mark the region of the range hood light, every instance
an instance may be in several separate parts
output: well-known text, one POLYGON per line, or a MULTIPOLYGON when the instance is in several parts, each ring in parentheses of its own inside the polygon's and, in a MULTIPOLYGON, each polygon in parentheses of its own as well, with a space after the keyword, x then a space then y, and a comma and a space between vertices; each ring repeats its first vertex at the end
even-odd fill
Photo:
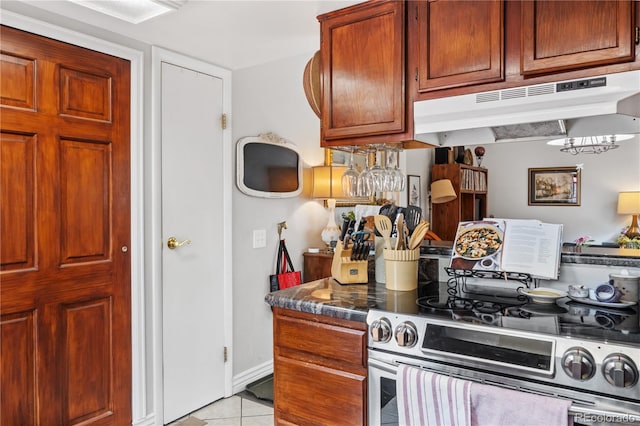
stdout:
POLYGON ((613 149, 617 149, 620 145, 616 145, 616 141, 620 141, 630 139, 634 135, 622 134, 620 135, 610 135, 585 137, 569 138, 555 139, 546 143, 549 145, 563 146, 560 150, 562 152, 566 152, 575 155, 582 153, 589 154, 599 154, 613 149))

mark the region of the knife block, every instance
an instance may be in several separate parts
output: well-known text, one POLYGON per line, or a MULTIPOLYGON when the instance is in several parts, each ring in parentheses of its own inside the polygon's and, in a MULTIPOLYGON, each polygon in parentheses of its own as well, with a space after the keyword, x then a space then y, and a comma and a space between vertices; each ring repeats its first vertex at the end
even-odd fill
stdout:
POLYGON ((355 261, 351 259, 351 249, 343 249, 343 243, 338 241, 334 253, 331 269, 332 277, 341 284, 368 283, 368 260, 355 261))

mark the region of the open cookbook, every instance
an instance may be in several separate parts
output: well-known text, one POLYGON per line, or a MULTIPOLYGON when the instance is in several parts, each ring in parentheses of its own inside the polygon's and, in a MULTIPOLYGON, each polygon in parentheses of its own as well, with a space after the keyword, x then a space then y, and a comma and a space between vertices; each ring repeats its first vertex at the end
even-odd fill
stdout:
POLYGON ((450 263, 450 267, 454 269, 472 269, 490 271, 521 273, 529 274, 532 278, 557 279, 560 263, 563 224, 548 224, 537 220, 497 219, 492 218, 479 221, 459 222, 450 263))

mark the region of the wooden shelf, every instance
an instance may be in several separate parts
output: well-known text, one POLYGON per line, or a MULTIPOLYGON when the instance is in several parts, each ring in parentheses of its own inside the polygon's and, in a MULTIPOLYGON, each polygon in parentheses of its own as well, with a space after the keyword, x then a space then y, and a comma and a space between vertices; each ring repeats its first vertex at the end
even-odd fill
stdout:
POLYGON ((481 220, 487 216, 488 171, 484 168, 459 164, 435 164, 432 169, 432 182, 441 179, 450 179, 457 196, 455 200, 440 204, 432 204, 431 229, 444 240, 451 241, 455 238, 458 223, 462 221, 481 220))

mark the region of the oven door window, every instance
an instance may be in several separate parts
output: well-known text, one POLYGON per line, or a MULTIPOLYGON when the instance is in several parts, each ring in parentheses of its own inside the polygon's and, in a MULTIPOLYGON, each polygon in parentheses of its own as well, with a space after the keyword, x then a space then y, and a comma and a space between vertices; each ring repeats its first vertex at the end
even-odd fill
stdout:
POLYGON ((374 425, 399 425, 398 414, 396 388, 396 373, 397 367, 393 365, 373 359, 369 356, 369 378, 368 376, 369 387, 368 403, 369 409, 369 424, 374 425))
POLYGON ((398 417, 398 413, 396 389, 396 381, 385 377, 381 377, 380 384, 380 401, 379 401, 381 425, 399 425, 398 417))

